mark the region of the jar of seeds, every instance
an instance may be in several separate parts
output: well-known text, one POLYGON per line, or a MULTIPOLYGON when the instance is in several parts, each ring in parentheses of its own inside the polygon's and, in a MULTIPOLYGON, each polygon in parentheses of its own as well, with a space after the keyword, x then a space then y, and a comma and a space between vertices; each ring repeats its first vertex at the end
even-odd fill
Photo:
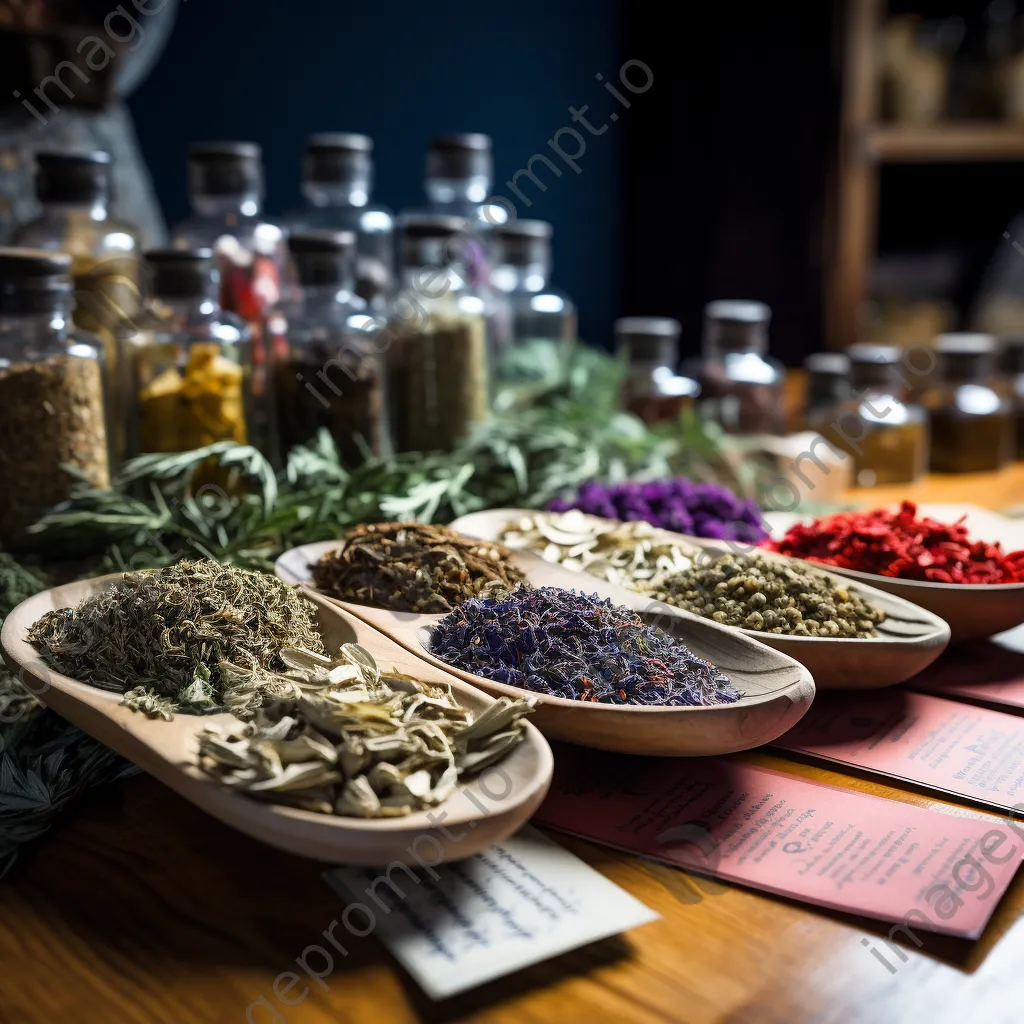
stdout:
POLYGON ((403 284, 399 295, 392 304, 395 314, 388 325, 392 338, 386 354, 386 375, 393 444, 396 451, 451 450, 478 424, 487 419, 490 407, 484 298, 466 283, 468 276, 462 262, 467 222, 458 216, 423 216, 408 221, 402 226, 401 257, 403 284))
POLYGON ((67 255, 30 249, 0 248, 0 507, 0 546, 15 551, 31 547, 31 535, 25 531, 51 506, 69 497, 76 480, 64 467, 75 467, 94 488, 110 486, 101 348, 94 336, 71 329, 72 286, 70 276, 71 259, 67 255))

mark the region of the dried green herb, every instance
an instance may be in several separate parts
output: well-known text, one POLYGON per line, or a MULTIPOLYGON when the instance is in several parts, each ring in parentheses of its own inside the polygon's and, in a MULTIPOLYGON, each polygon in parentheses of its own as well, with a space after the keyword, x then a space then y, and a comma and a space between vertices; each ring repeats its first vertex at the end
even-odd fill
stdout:
POLYGON ((510 552, 500 545, 468 538, 442 526, 407 523, 362 524, 347 533, 338 549, 327 553, 310 568, 318 590, 335 598, 401 611, 424 613, 444 613, 495 586, 511 589, 526 578, 521 571, 507 562, 510 552))
POLYGON ((208 561, 184 562, 152 572, 129 573, 107 590, 83 600, 78 607, 50 611, 33 625, 28 638, 57 670, 76 679, 110 691, 133 694, 126 702, 139 707, 146 697, 170 699, 175 709, 200 713, 225 708, 235 711, 237 703, 250 710, 259 705, 251 694, 235 695, 224 684, 220 665, 223 660, 252 669, 283 669, 278 653, 283 646, 300 646, 321 652, 323 644, 314 623, 314 606, 277 578, 208 561))
POLYGON ((713 619, 722 624, 777 634, 830 638, 868 638, 876 635, 875 627, 885 619, 885 613, 833 578, 823 573, 806 571, 760 554, 744 555, 724 554, 685 570, 659 578, 645 588, 655 599, 713 619))
POLYGON ((394 671, 383 674, 367 650, 347 643, 333 659, 308 650, 287 648, 279 652, 287 668, 282 674, 224 664, 221 672, 235 686, 277 696, 259 709, 250 723, 207 730, 200 734, 200 767, 221 782, 259 799, 296 806, 312 811, 365 818, 402 816, 439 803, 452 794, 458 781, 502 759, 523 737, 523 717, 533 708, 533 699, 499 699, 476 718, 458 703, 448 685, 428 684, 394 671))

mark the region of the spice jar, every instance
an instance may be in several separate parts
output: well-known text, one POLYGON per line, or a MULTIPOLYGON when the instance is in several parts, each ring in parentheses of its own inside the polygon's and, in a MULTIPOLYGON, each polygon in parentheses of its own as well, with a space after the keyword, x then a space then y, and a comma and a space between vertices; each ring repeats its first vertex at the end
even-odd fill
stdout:
POLYGON ((806 406, 804 419, 806 424, 831 419, 843 402, 851 397, 850 374, 850 361, 847 355, 837 352, 822 352, 812 354, 805 359, 804 366, 807 376, 806 406))
POLYGON ((922 477, 926 471, 928 444, 928 420, 924 409, 908 401, 908 385, 904 382, 902 351, 899 347, 857 343, 847 349, 853 395, 831 411, 823 410, 810 419, 809 426, 854 459, 854 480, 859 487, 912 482, 922 477))
POLYGON ((330 232, 293 233, 288 242, 299 280, 299 292, 274 310, 267 321, 273 334, 283 333, 284 346, 275 346, 274 392, 282 451, 311 441, 322 428, 329 432, 345 465, 354 466, 364 461, 367 454, 381 455, 383 446, 383 383, 381 362, 367 328, 371 321, 365 312, 366 304, 354 292, 357 239, 352 231, 330 232))
POLYGON ((664 317, 632 317, 616 320, 614 327, 617 356, 626 367, 622 390, 622 403, 624 408, 638 416, 647 424, 678 420, 684 408, 692 406, 694 397, 699 393, 699 386, 694 380, 676 373, 678 347, 681 325, 677 320, 664 317))
POLYGON ((355 292, 374 309, 382 309, 386 299, 393 289, 394 269, 394 216, 388 208, 372 201, 373 169, 373 141, 365 135, 349 133, 324 133, 312 136, 307 143, 303 165, 302 193, 306 201, 305 209, 287 218, 289 230, 293 233, 315 230, 354 231, 357 242, 355 292))
POLYGON ((485 302, 468 283, 464 264, 451 260, 449 243, 465 230, 466 222, 460 217, 435 216, 406 221, 400 231, 401 288, 394 305, 397 311, 388 328, 392 338, 386 354, 386 376, 392 440, 396 451, 451 450, 477 425, 485 421, 489 415, 488 360, 485 325, 485 302))
POLYGON ((1002 340, 1002 351, 1001 370, 1007 381, 1014 411, 1016 440, 1015 445, 1015 459, 1020 460, 1024 459, 1024 334, 1005 336, 1002 340))
POLYGON ((73 319, 77 326, 98 336, 104 348, 105 386, 111 412, 108 428, 112 460, 117 466, 125 455, 126 402, 118 387, 119 367, 118 339, 122 332, 122 322, 135 316, 140 310, 137 231, 134 226, 116 220, 108 210, 112 195, 112 162, 108 153, 98 151, 82 153, 37 152, 36 157, 35 193, 41 205, 40 215, 20 228, 14 239, 15 245, 70 253, 75 296, 73 319))
POLYGON ((999 469, 1011 460, 1013 447, 1013 427, 1012 404, 1009 398, 1000 392, 995 379, 996 341, 991 335, 952 333, 937 337, 933 346, 939 358, 923 402, 930 412, 932 440, 930 466, 933 472, 956 473, 983 472, 999 469))
POLYGON ((212 249, 160 250, 146 253, 146 266, 151 279, 153 298, 142 328, 125 339, 131 370, 131 392, 134 404, 132 453, 153 453, 188 451, 220 441, 248 442, 250 435, 250 335, 243 320, 220 309, 217 299, 220 288, 219 274, 212 249))
POLYGON ((97 338, 69 328, 72 296, 70 256, 29 249, 0 248, 0 516, 0 546, 14 551, 31 547, 31 536, 25 532, 49 507, 68 498, 77 482, 63 467, 74 466, 92 486, 102 489, 110 486, 103 385, 102 351, 97 338))
POLYGON ((752 301, 724 300, 709 303, 705 308, 701 358, 684 363, 683 373, 696 379, 701 388, 698 403, 702 415, 719 423, 726 432, 739 434, 782 433, 784 426, 783 386, 785 371, 782 365, 768 356, 768 327, 772 313, 767 305, 752 301))

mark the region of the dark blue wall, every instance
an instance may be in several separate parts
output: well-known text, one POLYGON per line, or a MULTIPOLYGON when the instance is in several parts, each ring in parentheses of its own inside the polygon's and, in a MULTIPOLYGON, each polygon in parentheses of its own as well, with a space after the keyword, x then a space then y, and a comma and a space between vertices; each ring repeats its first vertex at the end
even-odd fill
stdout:
POLYGON ((620 313, 620 156, 628 110, 600 136, 589 137, 578 175, 563 165, 560 179, 537 166, 549 189, 542 194, 524 178, 519 183, 533 207, 529 208, 502 184, 536 152, 552 153, 547 143, 559 128, 573 125, 567 107, 590 104, 586 117, 597 127, 620 107, 595 76, 614 81, 627 54, 620 53, 617 0, 518 0, 510 5, 450 0, 441 5, 403 0, 378 0, 370 5, 330 0, 192 0, 182 5, 174 34, 156 69, 130 100, 141 142, 169 223, 186 213, 185 147, 192 140, 227 138, 255 140, 264 147, 271 214, 298 204, 301 150, 306 136, 317 131, 362 131, 375 138, 378 199, 397 209, 420 202, 425 147, 430 135, 454 131, 483 131, 495 139, 496 192, 514 198, 519 216, 549 219, 555 226, 555 280, 579 301, 582 337, 602 345, 609 339, 611 319, 620 313))

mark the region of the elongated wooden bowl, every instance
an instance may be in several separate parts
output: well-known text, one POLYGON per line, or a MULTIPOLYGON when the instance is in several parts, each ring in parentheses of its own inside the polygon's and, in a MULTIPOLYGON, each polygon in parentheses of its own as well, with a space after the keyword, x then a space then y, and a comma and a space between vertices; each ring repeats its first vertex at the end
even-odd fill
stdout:
MULTIPOLYGON (((951 584, 898 579, 797 559, 807 565, 816 566, 913 603, 944 619, 951 629, 951 642, 957 643, 986 638, 1008 630, 1024 622, 1024 583, 1008 584, 951 584)), ((972 534, 985 541, 1002 543, 1004 552, 1024 548, 1020 533, 1021 526, 985 510, 977 510, 986 514, 974 517, 979 525, 972 528, 972 534)), ((765 518, 774 536, 781 536, 800 516, 769 512, 765 518)), ((918 510, 925 515, 934 515, 933 509, 940 508, 944 513, 935 517, 947 522, 957 519, 954 506, 924 506, 918 510)), ((971 512, 967 511, 969 527, 972 522, 971 512)))
MULTIPOLYGON (((120 705, 120 697, 52 671, 25 638, 31 625, 49 610, 77 605, 84 597, 108 588, 120 575, 88 580, 42 592, 17 606, 5 620, 0 640, 5 660, 41 700, 64 718, 135 763, 206 812, 254 838, 293 853, 333 863, 374 866, 397 862, 413 864, 466 858, 513 834, 539 808, 551 781, 553 761, 551 749, 534 724, 527 724, 525 739, 502 762, 460 788, 439 807, 398 818, 368 820, 320 814, 259 801, 233 791, 205 775, 197 766, 197 734, 206 727, 235 721, 230 715, 196 716, 177 713, 172 721, 154 720, 120 705)), ((449 673, 421 661, 358 618, 349 615, 335 605, 310 594, 317 607, 318 622, 327 650, 335 651, 345 642, 358 642, 385 666, 433 683, 449 683, 461 704, 479 713, 493 698, 449 673)))
MULTIPOLYGON (((787 636, 738 627, 728 627, 792 657, 811 671, 817 688, 821 690, 882 688, 895 685, 913 677, 937 659, 950 641, 950 628, 940 616, 901 597, 857 582, 849 587, 865 600, 886 612, 886 620, 877 628, 878 636, 870 638, 831 638, 787 636)), ((470 514, 454 521, 450 527, 465 535, 495 541, 511 521, 537 513, 519 509, 497 509, 470 514)), ((657 538, 695 554, 701 549, 714 552, 729 551, 728 543, 687 536, 657 529, 657 538)), ((819 575, 830 575, 825 567, 768 552, 761 553, 777 561, 794 563, 819 575)))
MULTIPOLYGON (((811 674, 794 660, 708 620, 654 603, 642 596, 596 578, 576 574, 531 555, 517 552, 514 560, 535 585, 555 586, 598 594, 641 613, 647 621, 669 631, 693 651, 723 669, 744 696, 736 703, 702 707, 645 707, 591 703, 538 694, 536 724, 547 736, 599 749, 656 756, 699 756, 720 754, 757 747, 782 735, 806 713, 815 692, 811 674)), ((379 629, 432 666, 446 670, 496 696, 521 696, 526 691, 462 671, 436 658, 429 650, 429 632, 443 616, 397 612, 334 600, 339 607, 379 629)), ((277 559, 276 570, 281 579, 313 590, 309 565, 337 546, 337 541, 326 541, 290 550, 277 559)))

